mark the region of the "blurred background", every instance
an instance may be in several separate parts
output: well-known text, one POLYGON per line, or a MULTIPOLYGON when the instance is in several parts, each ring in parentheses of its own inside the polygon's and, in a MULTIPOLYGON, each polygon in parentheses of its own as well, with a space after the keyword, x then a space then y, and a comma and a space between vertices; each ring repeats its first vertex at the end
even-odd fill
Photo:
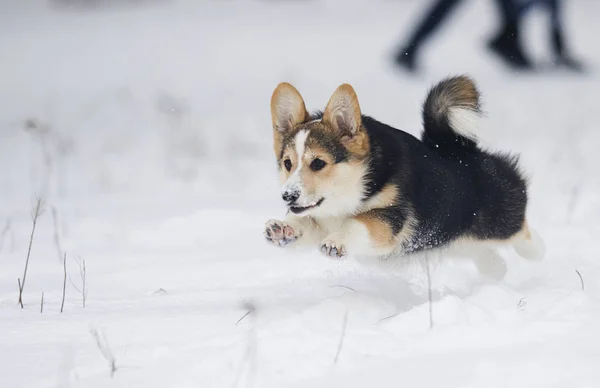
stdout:
MULTIPOLYGON (((88 261, 91 311, 76 310, 76 294, 66 301, 73 316, 68 330, 48 317, 44 326, 73 341, 88 340, 87 321, 101 319, 112 324, 115 348, 131 346, 131 357, 143 364, 152 339, 161 338, 170 346, 179 341, 168 324, 130 338, 130 328, 170 316, 180 332, 214 338, 217 332, 201 324, 238 319, 240 299, 253 298, 271 306, 307 306, 332 293, 331 283, 342 280, 380 296, 400 285, 394 280, 361 280, 360 270, 329 262, 314 254, 291 259, 265 245, 261 236, 264 221, 283 216, 272 146, 269 99, 276 84, 288 81, 300 90, 309 110, 322 109, 336 87, 345 81, 355 87, 364 113, 417 136, 421 129, 420 108, 428 88, 444 76, 467 73, 479 83, 486 113, 484 136, 491 148, 518 153, 531 182, 530 220, 547 239, 550 266, 544 267, 541 295, 551 287, 574 281, 561 276, 573 266, 596 271, 594 238, 600 230, 600 176, 597 172, 600 137, 597 119, 600 77, 597 73, 600 2, 593 0, 533 1, 466 0, 462 1, 386 0, 21 0, 0 2, 0 319, 10 323, 2 339, 9 350, 25 349, 24 357, 55 358, 55 343, 46 342, 36 319, 16 309, 17 277, 21 277, 30 237, 32 204, 37 196, 43 198, 46 212, 39 219, 25 293, 31 306, 44 290, 49 311, 60 305, 64 253, 88 261), (155 301, 153 291, 164 288, 175 299, 155 301), (204 335, 187 333, 189 323, 204 328, 204 335), (225 315, 209 315, 223 308, 225 315)), ((93 375, 104 367, 93 344, 86 344, 84 355, 72 361, 93 375)), ((411 295, 394 298, 395 308, 404 311, 422 303, 421 296, 411 295)), ((0 379, 27 374, 27 367, 0 364, 0 379)), ((31 382, 55 373, 56 364, 42 362, 31 382)), ((526 283, 531 272, 508 272, 514 288, 526 283)), ((296 373, 319 374, 311 365, 296 373)), ((465 278, 462 272, 448 284, 465 278)))
MULTIPOLYGON (((479 82, 487 115, 486 134, 493 146, 522 153, 527 171, 532 174, 533 195, 543 197, 531 206, 546 217, 594 218, 598 213, 585 208, 595 203, 595 173, 585 170, 594 165, 596 132, 591 112, 595 110, 597 77, 592 68, 600 55, 593 42, 600 31, 596 21, 598 6, 593 0, 560 1, 561 32, 567 58, 583 69, 566 66, 556 51, 552 8, 542 1, 518 15, 518 24, 502 39, 507 23, 497 0, 443 1, 378 0, 374 2, 337 0, 252 1, 118 0, 2 1, 0 44, 2 48, 0 97, 5 107, 0 111, 3 165, 8 166, 1 177, 5 204, 4 217, 29 211, 29 200, 39 194, 56 204, 71 203, 63 212, 76 211, 86 214, 96 207, 85 202, 100 198, 109 211, 94 215, 144 218, 181 209, 187 211, 216 202, 245 208, 259 205, 273 209, 278 202, 271 147, 269 97, 277 83, 285 80, 297 86, 311 110, 322 109, 334 89, 345 81, 355 86, 364 112, 416 136, 420 130, 420 107, 428 87, 441 78, 456 73, 468 73, 479 82), (570 212, 573 192, 591 198, 570 212), (529 68, 516 60, 517 54, 526 56, 529 68), (584 190, 581 181, 592 186, 584 190), (551 213, 544 204, 554 205, 551 213)), ((527 0, 513 0, 515 10, 527 0)))

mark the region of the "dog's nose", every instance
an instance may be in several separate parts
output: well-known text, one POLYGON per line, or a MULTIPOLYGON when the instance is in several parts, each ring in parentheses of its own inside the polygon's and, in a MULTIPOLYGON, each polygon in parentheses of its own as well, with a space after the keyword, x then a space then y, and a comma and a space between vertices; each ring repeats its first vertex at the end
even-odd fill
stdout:
POLYGON ((282 195, 283 200, 290 204, 295 202, 299 197, 300 195, 299 191, 284 191, 282 195))

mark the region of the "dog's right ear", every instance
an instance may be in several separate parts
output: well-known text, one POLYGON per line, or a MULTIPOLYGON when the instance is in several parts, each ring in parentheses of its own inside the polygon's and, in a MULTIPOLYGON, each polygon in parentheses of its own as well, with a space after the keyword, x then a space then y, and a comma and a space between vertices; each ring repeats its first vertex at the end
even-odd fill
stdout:
POLYGON ((297 89, 288 83, 284 82, 278 85, 272 94, 271 103, 271 112, 273 128, 277 132, 283 133, 306 121, 309 115, 306 109, 304 101, 297 89))

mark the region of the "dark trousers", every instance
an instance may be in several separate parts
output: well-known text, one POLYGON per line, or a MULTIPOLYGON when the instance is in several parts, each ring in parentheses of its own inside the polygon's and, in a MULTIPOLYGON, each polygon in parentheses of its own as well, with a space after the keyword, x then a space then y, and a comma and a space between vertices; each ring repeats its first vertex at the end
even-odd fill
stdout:
POLYGON ((559 56, 563 55, 565 50, 564 46, 564 42, 562 20, 562 9, 560 0, 530 0, 525 2, 519 7, 517 17, 521 17, 533 6, 537 5, 546 6, 550 12, 551 34, 551 40, 554 51, 559 56))
MULTIPOLYGON (((409 55, 417 50, 418 46, 432 34, 441 25, 463 0, 435 0, 427 11, 417 28, 413 33, 404 49, 409 55)), ((515 21, 518 16, 518 12, 512 0, 495 0, 500 12, 502 24, 505 25, 515 21)))

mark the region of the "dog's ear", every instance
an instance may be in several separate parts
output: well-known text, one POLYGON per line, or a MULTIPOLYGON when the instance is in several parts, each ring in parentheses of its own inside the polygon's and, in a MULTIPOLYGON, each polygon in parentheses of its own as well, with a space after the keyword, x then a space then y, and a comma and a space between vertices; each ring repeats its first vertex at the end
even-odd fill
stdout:
POLYGON ((289 83, 283 82, 278 85, 274 91, 271 98, 271 112, 273 128, 277 132, 285 132, 290 130, 299 124, 305 122, 309 115, 306 109, 303 99, 297 89, 289 83))
POLYGON ((335 130, 341 135, 352 137, 358 133, 362 127, 360 107, 357 96, 353 88, 348 84, 343 84, 336 89, 329 101, 324 111, 323 120, 328 123, 335 130))

